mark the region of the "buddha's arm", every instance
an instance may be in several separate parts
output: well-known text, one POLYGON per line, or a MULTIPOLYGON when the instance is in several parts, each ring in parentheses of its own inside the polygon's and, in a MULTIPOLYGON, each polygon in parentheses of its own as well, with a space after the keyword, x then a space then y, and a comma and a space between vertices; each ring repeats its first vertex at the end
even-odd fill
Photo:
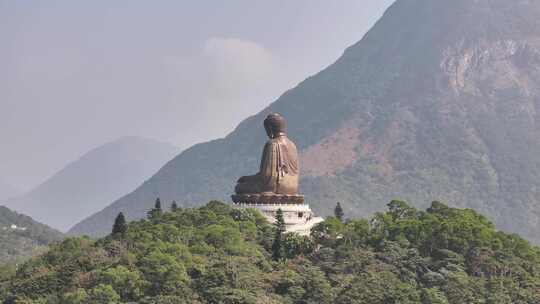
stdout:
POLYGON ((277 165, 279 154, 279 147, 278 143, 271 141, 266 144, 264 148, 262 157, 261 162, 259 176, 266 177, 277 176, 277 165))
POLYGON ((256 179, 260 175, 258 174, 254 174, 256 175, 243 176, 238 179, 237 183, 243 183, 250 182, 256 179))
POLYGON ((268 142, 264 147, 261 159, 260 170, 257 174, 253 175, 245 176, 240 177, 237 182, 240 183, 247 183, 259 181, 262 176, 270 176, 271 172, 272 164, 275 153, 274 151, 275 149, 273 142, 268 142))

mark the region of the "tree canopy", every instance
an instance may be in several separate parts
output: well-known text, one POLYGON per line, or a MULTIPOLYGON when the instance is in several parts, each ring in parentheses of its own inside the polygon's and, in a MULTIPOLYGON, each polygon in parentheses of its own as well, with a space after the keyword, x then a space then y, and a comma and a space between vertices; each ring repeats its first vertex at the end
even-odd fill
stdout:
POLYGON ((112 233, 114 236, 123 235, 124 235, 127 230, 127 225, 124 214, 121 211, 116 218, 112 229, 112 233))
POLYGON ((272 258, 272 249, 279 227, 270 225, 257 210, 236 209, 215 200, 200 208, 183 208, 173 212, 164 212, 157 218, 130 222, 122 238, 110 236, 97 240, 86 238, 69 238, 51 247, 49 251, 20 265, 14 273, 0 275, 0 301, 7 303, 293 303, 360 303, 372 304, 435 303, 461 304, 466 303, 540 303, 540 250, 518 236, 497 231, 489 220, 472 210, 451 208, 436 201, 425 211, 418 210, 401 201, 390 202, 388 211, 375 214, 371 219, 348 219, 345 223, 332 216, 313 228, 311 238, 285 233, 280 240, 283 255, 277 261, 272 258))

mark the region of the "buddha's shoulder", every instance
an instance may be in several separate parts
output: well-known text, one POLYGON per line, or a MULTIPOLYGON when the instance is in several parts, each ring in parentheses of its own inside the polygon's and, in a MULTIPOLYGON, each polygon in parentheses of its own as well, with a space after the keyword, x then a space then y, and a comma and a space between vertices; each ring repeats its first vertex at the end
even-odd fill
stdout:
POLYGON ((293 141, 292 141, 287 137, 281 137, 277 138, 269 139, 266 144, 268 146, 274 146, 283 145, 296 147, 296 146, 293 141))
POLYGON ((269 139, 266 143, 266 146, 275 146, 279 145, 279 139, 275 138, 271 138, 273 139, 269 139))
POLYGON ((292 147, 296 147, 295 143, 287 137, 285 137, 284 136, 283 141, 282 143, 286 144, 288 146, 292 147))

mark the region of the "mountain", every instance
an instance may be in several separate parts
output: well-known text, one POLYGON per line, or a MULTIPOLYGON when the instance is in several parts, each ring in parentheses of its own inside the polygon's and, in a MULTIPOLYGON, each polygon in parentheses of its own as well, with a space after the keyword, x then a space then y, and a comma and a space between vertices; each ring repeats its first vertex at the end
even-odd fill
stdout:
POLYGON ((289 122, 289 134, 300 150, 302 172, 301 189, 316 212, 327 215, 338 200, 348 215, 365 215, 383 209, 381 202, 400 197, 420 208, 436 198, 456 207, 472 207, 492 217, 498 228, 519 234, 540 243, 540 117, 537 113, 540 109, 540 2, 527 0, 397 0, 362 40, 347 49, 335 63, 284 94, 267 108, 242 122, 233 132, 224 138, 197 145, 183 152, 133 192, 75 226, 71 231, 75 233, 102 234, 109 228, 118 212, 123 211, 130 219, 143 217, 157 195, 164 201, 177 200, 181 205, 191 206, 213 199, 228 199, 238 176, 256 172, 265 137, 262 122, 269 112, 281 112, 289 122))
POLYGON ((31 256, 37 252, 42 251, 49 244, 62 238, 61 233, 47 226, 37 222, 27 216, 15 212, 5 207, 0 206, 0 264, 16 262, 31 256))
POLYGON ((0 181, 0 203, 3 202, 3 201, 16 196, 20 194, 20 191, 14 187, 5 182, 1 180, 0 181))
POLYGON ((108 237, 95 241, 85 237, 69 238, 51 247, 49 251, 19 266, 17 271, 0 271, 0 303, 142 303, 208 304, 223 303, 261 304, 300 303, 335 304, 502 303, 540 304, 540 250, 518 236, 497 232, 488 219, 472 210, 452 209, 436 201, 424 212, 397 201, 390 202, 388 212, 376 214, 371 221, 350 219, 344 223, 332 217, 314 228, 310 237, 293 234, 281 235, 255 210, 242 210, 214 201, 198 209, 184 208, 154 215, 150 219, 132 222, 108 237))
POLYGON ((60 230, 65 231, 84 218, 102 209, 112 201, 133 190, 142 183, 179 152, 178 148, 169 144, 137 137, 125 137, 103 145, 87 153, 78 160, 70 164, 35 189, 21 197, 9 200, 7 206, 60 230))

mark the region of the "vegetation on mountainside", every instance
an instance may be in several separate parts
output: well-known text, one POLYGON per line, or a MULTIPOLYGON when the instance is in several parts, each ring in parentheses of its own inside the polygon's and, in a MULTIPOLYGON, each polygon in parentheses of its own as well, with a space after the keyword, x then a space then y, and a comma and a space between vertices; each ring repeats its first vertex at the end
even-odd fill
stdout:
POLYGON ((46 246, 52 242, 60 240, 62 236, 61 233, 35 221, 29 217, 15 212, 3 206, 0 206, 0 264, 17 262, 29 257, 38 252, 46 249, 46 246))
POLYGON ((5 303, 201 303, 367 303, 371 304, 412 303, 540 303, 540 250, 518 236, 500 232, 484 217, 471 210, 453 209, 435 201, 427 211, 419 211, 400 201, 392 201, 386 213, 378 213, 369 221, 364 219, 341 221, 331 217, 313 229, 311 238, 291 234, 281 235, 255 210, 236 209, 217 201, 197 209, 180 208, 173 212, 152 212, 149 219, 129 223, 125 232, 94 241, 87 238, 70 238, 53 246, 48 252, 21 265, 11 277, 1 276, 0 297, 5 303), (277 248, 275 237, 280 237, 278 262, 271 258, 277 248))

